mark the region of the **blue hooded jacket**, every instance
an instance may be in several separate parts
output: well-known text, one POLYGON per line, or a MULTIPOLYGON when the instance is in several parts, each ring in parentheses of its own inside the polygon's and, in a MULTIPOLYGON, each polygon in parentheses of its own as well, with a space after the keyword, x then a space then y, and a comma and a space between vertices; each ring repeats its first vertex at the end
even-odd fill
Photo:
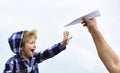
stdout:
POLYGON ((38 68, 38 64, 45 60, 55 56, 56 55, 65 49, 66 49, 66 46, 65 46, 60 42, 47 49, 43 51, 41 51, 37 53, 35 53, 33 57, 30 59, 29 58, 29 62, 27 61, 21 56, 20 51, 21 42, 24 34, 24 31, 18 31, 20 32, 16 32, 12 34, 8 40, 10 47, 13 53, 17 54, 15 55, 8 60, 5 65, 5 69, 4 69, 3 73, 39 73, 38 68))

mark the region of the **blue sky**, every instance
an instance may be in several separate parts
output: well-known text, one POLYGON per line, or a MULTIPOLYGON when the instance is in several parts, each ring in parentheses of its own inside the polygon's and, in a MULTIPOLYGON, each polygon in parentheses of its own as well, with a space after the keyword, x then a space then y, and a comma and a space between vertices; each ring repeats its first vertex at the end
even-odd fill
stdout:
POLYGON ((0 57, 0 73, 2 73, 3 69, 4 69, 4 65, 8 59, 14 55, 11 51, 7 41, 8 41, 8 37, 14 32, 21 30, 28 30, 37 29, 38 33, 37 46, 37 50, 35 51, 40 51, 45 49, 49 47, 58 42, 62 41, 63 35, 62 37, 63 31, 67 30, 69 31, 71 36, 73 37, 68 45, 66 50, 62 52, 58 55, 54 57, 39 64, 39 71, 42 73, 93 73, 108 73, 108 72, 99 58, 94 44, 92 39, 86 27, 84 27, 80 24, 64 28, 64 26, 73 20, 88 13, 97 9, 99 9, 101 16, 97 17, 97 21, 99 29, 107 41, 113 49, 117 54, 120 58, 120 47, 119 45, 120 37, 119 33, 120 29, 120 13, 120 1, 118 0, 107 0, 103 1, 99 0, 42 0, 0 0, 0 31, 1 39, 0 37, 1 43, 0 41, 1 46, 0 57))

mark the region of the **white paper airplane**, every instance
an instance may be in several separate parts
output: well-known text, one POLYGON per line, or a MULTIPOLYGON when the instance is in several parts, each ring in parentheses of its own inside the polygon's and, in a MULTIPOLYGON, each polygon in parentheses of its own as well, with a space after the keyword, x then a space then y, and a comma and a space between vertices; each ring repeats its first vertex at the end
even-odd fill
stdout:
POLYGON ((80 23, 84 22, 83 21, 82 18, 88 18, 89 19, 100 16, 99 10, 96 10, 88 14, 78 18, 68 24, 63 27, 65 27, 73 25, 80 23))

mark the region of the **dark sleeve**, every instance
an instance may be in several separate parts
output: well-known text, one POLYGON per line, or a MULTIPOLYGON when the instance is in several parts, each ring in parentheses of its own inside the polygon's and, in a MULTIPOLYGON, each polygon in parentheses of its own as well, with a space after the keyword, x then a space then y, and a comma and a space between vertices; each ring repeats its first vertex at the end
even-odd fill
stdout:
POLYGON ((3 73, 15 73, 14 69, 15 70, 14 68, 15 67, 14 64, 15 66, 13 59, 14 58, 12 58, 8 60, 5 65, 5 69, 4 69, 3 73))
POLYGON ((57 43, 59 44, 56 44, 49 48, 43 51, 39 52, 36 56, 36 61, 39 63, 45 60, 53 57, 62 51, 66 49, 66 45, 65 47, 62 43, 57 43))

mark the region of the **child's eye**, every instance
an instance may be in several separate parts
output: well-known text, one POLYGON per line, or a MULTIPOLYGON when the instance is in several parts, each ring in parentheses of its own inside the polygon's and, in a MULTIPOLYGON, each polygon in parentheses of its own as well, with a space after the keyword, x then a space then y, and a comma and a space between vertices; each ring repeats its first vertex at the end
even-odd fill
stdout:
POLYGON ((35 41, 28 41, 29 44, 35 44, 35 41))
POLYGON ((33 42, 30 42, 30 44, 33 44, 33 42))
POLYGON ((29 44, 35 44, 35 41, 33 41, 29 44))

